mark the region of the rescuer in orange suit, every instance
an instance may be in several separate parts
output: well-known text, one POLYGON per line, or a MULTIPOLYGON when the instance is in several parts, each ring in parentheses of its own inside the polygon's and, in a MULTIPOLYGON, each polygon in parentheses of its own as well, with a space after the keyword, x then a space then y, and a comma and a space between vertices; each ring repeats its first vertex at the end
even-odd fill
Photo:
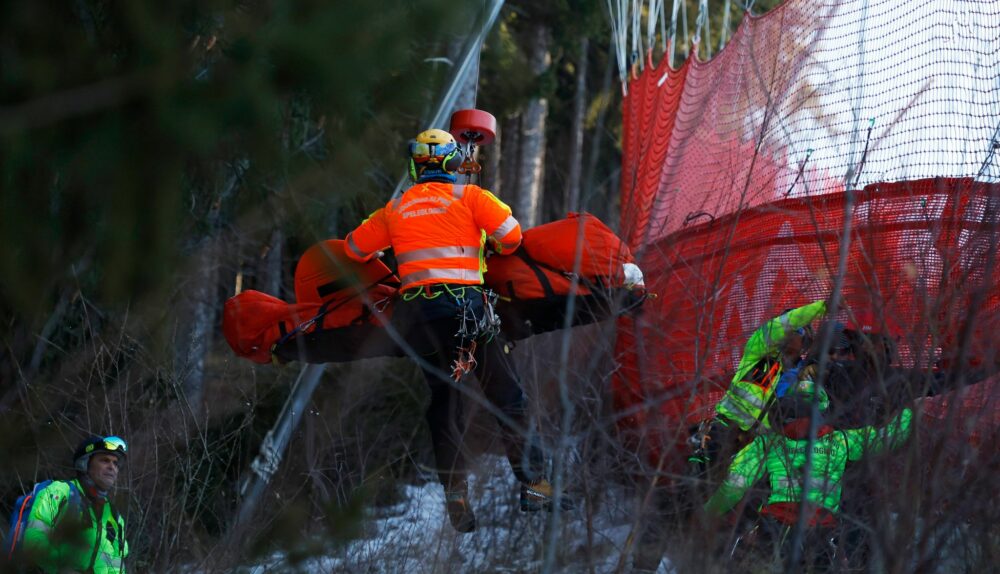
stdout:
POLYGON ((465 533, 475 529, 475 517, 468 500, 467 474, 461 441, 462 434, 461 389, 467 372, 474 371, 486 398, 494 407, 509 462, 521 485, 520 504, 522 511, 552 510, 553 488, 543 477, 543 457, 539 448, 526 436, 528 427, 524 393, 506 351, 488 292, 482 288, 487 241, 496 253, 510 253, 521 243, 521 230, 509 207, 488 191, 477 186, 456 184, 456 173, 464 158, 451 133, 434 128, 419 134, 409 145, 410 173, 415 185, 374 213, 346 237, 346 254, 359 261, 370 260, 393 248, 401 282, 401 299, 394 310, 393 323, 421 365, 432 396, 426 415, 432 437, 439 476, 446 493, 447 510, 454 529, 465 533))

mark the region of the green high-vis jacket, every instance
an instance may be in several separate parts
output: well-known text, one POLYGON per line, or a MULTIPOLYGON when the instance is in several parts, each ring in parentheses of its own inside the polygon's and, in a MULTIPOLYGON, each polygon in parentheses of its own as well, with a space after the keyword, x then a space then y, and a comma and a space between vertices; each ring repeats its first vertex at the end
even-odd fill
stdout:
POLYGON ((96 574, 121 574, 125 573, 124 560, 128 553, 123 519, 112 510, 111 503, 105 499, 99 518, 95 513, 95 509, 78 480, 66 481, 55 481, 38 493, 38 497, 33 504, 24 535, 23 554, 29 563, 47 573, 82 572, 92 572, 96 574), (75 502, 71 502, 70 491, 71 486, 79 491, 75 502))
MULTIPOLYGON (((721 515, 735 506, 751 486, 766 474, 770 484, 770 495, 765 505, 787 502, 799 503, 803 501, 802 488, 808 445, 808 439, 794 439, 778 434, 766 434, 757 437, 736 455, 730 467, 728 476, 718 490, 704 506, 707 511, 721 515)), ((867 453, 882 451, 897 447, 908 437, 911 429, 912 411, 906 408, 889 425, 879 428, 872 426, 847 430, 832 430, 817 438, 812 447, 813 458, 810 473, 810 487, 805 499, 836 514, 839 509, 842 477, 847 462, 859 460, 867 453)))
POLYGON ((775 390, 776 384, 770 384, 766 388, 754 381, 747 380, 750 373, 756 366, 766 359, 777 362, 777 370, 772 377, 775 383, 781 374, 780 355, 781 346, 791 333, 810 324, 814 320, 826 313, 827 308, 825 300, 818 300, 804 306, 789 311, 768 321, 752 334, 745 345, 743 355, 738 365, 730 387, 715 409, 718 414, 735 423, 744 431, 751 430, 758 419, 765 428, 769 428, 769 423, 762 413, 775 390))

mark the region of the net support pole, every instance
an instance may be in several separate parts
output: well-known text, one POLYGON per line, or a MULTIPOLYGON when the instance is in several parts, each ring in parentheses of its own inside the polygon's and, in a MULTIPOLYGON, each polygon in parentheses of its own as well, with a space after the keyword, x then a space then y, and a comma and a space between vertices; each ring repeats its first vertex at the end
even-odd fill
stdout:
POLYGON ((267 433, 255 458, 251 463, 250 472, 241 483, 240 492, 242 499, 233 528, 235 530, 251 518, 272 477, 278 468, 294 431, 297 427, 307 406, 325 371, 325 365, 308 364, 302 369, 282 410, 273 428, 267 433))

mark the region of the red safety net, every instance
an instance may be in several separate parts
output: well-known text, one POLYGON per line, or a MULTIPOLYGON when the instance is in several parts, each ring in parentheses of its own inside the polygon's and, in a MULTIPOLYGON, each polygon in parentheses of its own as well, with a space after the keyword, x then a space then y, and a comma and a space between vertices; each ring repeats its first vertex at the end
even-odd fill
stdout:
MULTIPOLYGON (((996 258, 1000 212, 1000 162, 994 160, 1000 108, 1000 5, 991 1, 950 3, 789 0, 763 17, 747 17, 726 48, 708 63, 690 59, 675 71, 665 63, 649 67, 629 83, 624 103, 621 233, 644 269, 648 289, 658 297, 646 303, 641 317, 621 320, 617 350, 622 366, 615 379, 614 392, 622 427, 645 441, 654 455, 683 443, 688 424, 708 416, 727 385, 749 334, 767 318, 830 294, 846 230, 850 235, 843 295, 850 312, 871 314, 881 331, 892 332, 907 366, 953 366, 960 355, 978 366, 999 363, 1000 294, 996 258)), ((969 412, 978 404, 964 399, 949 402, 969 412)), ((989 419, 996 420, 997 407, 989 405, 989 419)), ((926 416, 944 416, 941 407, 926 416)))

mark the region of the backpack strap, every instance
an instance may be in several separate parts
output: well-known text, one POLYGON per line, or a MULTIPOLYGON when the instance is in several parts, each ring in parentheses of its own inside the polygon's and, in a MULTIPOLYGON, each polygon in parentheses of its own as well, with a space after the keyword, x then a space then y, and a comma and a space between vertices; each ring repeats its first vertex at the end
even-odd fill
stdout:
POLYGON ((534 272, 547 298, 555 297, 555 293, 550 282, 541 269, 546 266, 530 257, 524 248, 516 249, 513 254, 523 260, 528 267, 534 272))
POLYGON ((83 494, 76 486, 74 480, 56 481, 54 480, 49 483, 63 482, 67 484, 68 488, 68 496, 60 501, 56 515, 53 519, 54 525, 63 519, 63 513, 65 508, 71 506, 81 511, 87 509, 83 501, 83 494))
MULTIPOLYGON (((317 331, 324 330, 322 322, 325 316, 357 297, 363 292, 392 278, 394 274, 390 272, 373 283, 343 299, 339 301, 331 300, 324 302, 314 317, 298 325, 292 330, 286 333, 283 321, 279 323, 279 328, 282 332, 282 336, 274 345, 275 348, 279 347, 299 333, 304 331, 317 324, 317 331)), ((362 306, 366 308, 367 304, 362 306)))
POLYGON ((610 292, 612 288, 604 282, 600 276, 591 278, 581 273, 577 273, 557 268, 535 259, 530 256, 525 248, 521 247, 512 254, 517 256, 521 259, 534 271, 542 285, 547 297, 555 296, 554 291, 551 290, 551 286, 541 271, 543 269, 562 276, 569 277, 576 276, 578 280, 579 285, 590 290, 595 295, 605 294, 605 299, 607 299, 606 294, 610 292))
POLYGON ((69 497, 68 502, 80 508, 84 507, 83 506, 83 495, 79 489, 78 489, 73 481, 68 481, 69 491, 69 497))
MULTIPOLYGON (((112 503, 110 497, 105 496, 102 508, 101 515, 97 516, 96 510, 93 514, 95 522, 94 526, 95 530, 95 542, 88 568, 83 572, 86 574, 93 574, 96 561, 102 543, 102 539, 107 539, 105 527, 103 520, 103 506, 107 506, 117 529, 117 541, 121 552, 124 548, 124 526, 119 513, 112 503)), ((96 508, 91 503, 91 509, 96 508)))

